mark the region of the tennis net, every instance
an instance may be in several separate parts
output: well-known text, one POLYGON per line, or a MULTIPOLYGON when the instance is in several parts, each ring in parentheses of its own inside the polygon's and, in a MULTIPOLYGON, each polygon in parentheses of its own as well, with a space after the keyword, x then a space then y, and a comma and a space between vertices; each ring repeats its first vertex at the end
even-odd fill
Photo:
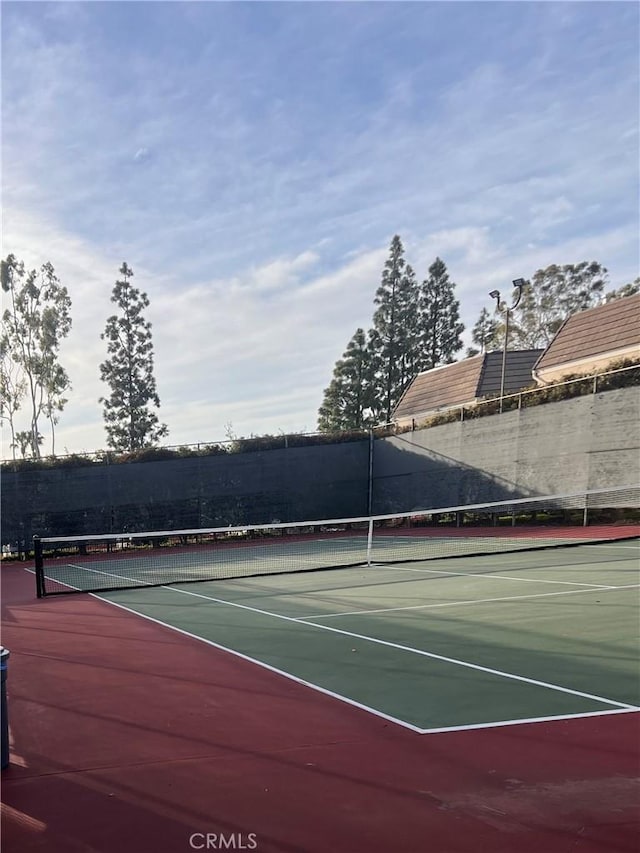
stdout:
POLYGON ((92 592, 263 575, 514 552, 631 538, 640 535, 640 486, 630 486, 578 494, 529 498, 356 518, 218 528, 107 534, 92 536, 34 538, 37 596, 83 591, 92 592))

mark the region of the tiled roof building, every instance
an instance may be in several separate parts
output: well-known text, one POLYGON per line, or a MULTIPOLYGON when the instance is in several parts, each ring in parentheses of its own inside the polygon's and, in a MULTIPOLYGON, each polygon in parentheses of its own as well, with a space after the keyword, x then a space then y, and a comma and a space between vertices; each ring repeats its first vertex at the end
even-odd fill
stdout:
POLYGON ((597 307, 572 315, 565 321, 534 367, 534 376, 539 383, 547 384, 559 381, 566 375, 593 373, 606 370, 608 365, 615 361, 627 358, 640 358, 640 294, 614 300, 597 307))
MULTIPOLYGON (((501 385, 502 351, 492 351, 418 374, 405 392, 394 411, 392 420, 402 425, 409 424, 414 420, 449 408, 470 404, 484 397, 499 395, 501 385)), ((532 384, 532 368, 543 352, 539 349, 507 352, 505 372, 505 393, 513 393, 532 384)))
MULTIPOLYGON (((640 359, 640 294, 615 300, 572 315, 564 322, 546 350, 507 351, 505 375, 505 393, 510 394, 532 385, 534 380, 543 385, 561 381, 564 376, 603 372, 613 362, 625 359, 640 359)), ((454 407, 469 405, 484 397, 499 396, 501 383, 502 351, 494 351, 423 372, 416 377, 404 393, 393 414, 393 421, 402 425, 410 424, 417 419, 454 407)))

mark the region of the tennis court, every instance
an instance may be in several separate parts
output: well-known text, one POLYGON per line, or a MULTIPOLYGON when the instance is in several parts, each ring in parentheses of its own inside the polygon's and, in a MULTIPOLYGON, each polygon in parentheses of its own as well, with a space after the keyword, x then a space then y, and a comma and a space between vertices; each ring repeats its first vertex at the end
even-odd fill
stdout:
POLYGON ((419 732, 594 714, 622 713, 640 707, 640 681, 638 677, 637 627, 640 622, 640 591, 637 541, 580 545, 570 549, 447 560, 258 577, 108 592, 103 595, 112 603, 194 636, 419 732))
POLYGON ((620 520, 610 495, 606 518, 586 520, 581 507, 561 508, 561 517, 550 514, 548 499, 464 513, 408 513, 395 517, 42 540, 36 551, 36 599, 32 574, 13 575, 3 606, 15 668, 13 706, 18 749, 7 794, 16 819, 9 827, 21 849, 38 849, 40 833, 47 831, 54 851, 70 849, 68 822, 78 823, 72 838, 95 848, 143 851, 191 849, 208 834, 239 844, 256 838, 259 850, 351 853, 405 851, 490 849, 499 853, 579 850, 585 853, 635 849, 637 725, 640 702, 637 631, 640 620, 640 528, 631 518, 620 520))
POLYGON ((420 733, 587 715, 619 714, 639 709, 640 703, 637 645, 640 604, 638 529, 632 522, 586 525, 588 509, 619 519, 609 507, 637 505, 637 487, 581 495, 558 496, 372 517, 227 528, 42 539, 35 548, 38 596, 87 591, 103 596, 113 604, 177 630, 420 733))

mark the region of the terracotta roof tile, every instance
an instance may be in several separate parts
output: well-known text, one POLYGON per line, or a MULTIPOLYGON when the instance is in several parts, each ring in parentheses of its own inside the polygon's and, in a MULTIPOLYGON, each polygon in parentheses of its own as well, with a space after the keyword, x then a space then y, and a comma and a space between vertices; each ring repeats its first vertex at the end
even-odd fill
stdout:
POLYGON ((536 370, 541 370, 640 344, 640 293, 609 302, 603 305, 574 314, 566 320, 536 365, 536 370))
POLYGON ((484 361, 484 355, 478 355, 449 365, 445 365, 419 374, 413 381, 401 399, 394 413, 394 418, 410 417, 417 414, 468 402, 475 398, 484 361))
MULTIPOLYGON (((469 404, 480 397, 500 394, 502 351, 493 351, 426 371, 416 376, 401 399, 393 414, 394 420, 412 417, 459 405, 469 404)), ((507 352, 505 378, 505 392, 510 393, 532 384, 532 368, 542 351, 538 350, 512 351, 507 352)))

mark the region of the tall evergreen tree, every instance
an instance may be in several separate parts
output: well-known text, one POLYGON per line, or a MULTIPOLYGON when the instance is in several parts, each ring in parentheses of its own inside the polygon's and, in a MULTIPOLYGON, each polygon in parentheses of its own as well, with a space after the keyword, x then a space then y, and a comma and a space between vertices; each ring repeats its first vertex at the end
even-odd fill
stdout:
POLYGON ((503 325, 496 318, 492 317, 487 309, 483 307, 477 321, 472 330, 472 341, 479 349, 468 348, 467 353, 467 357, 474 355, 481 354, 494 349, 498 349, 502 347, 501 332, 503 325))
MULTIPOLYGON (((459 319, 459 304, 454 295, 455 284, 450 281, 445 264, 438 257, 429 270, 429 277, 420 287, 413 268, 405 262, 403 244, 396 234, 391 241, 388 257, 383 268, 381 283, 376 292, 374 302, 376 306, 366 348, 366 366, 368 378, 367 406, 372 424, 388 423, 400 398, 417 373, 443 363, 451 362, 462 344, 460 336, 464 328, 459 319)), ((320 429, 343 428, 345 421, 341 414, 347 407, 345 395, 345 364, 349 363, 345 355, 336 365, 331 384, 326 388, 319 421, 320 429)), ((364 347, 364 333, 359 329, 359 347, 364 347)))
POLYGON ((373 318, 373 328, 370 334, 370 344, 372 351, 372 364, 376 373, 375 392, 372 396, 372 407, 376 420, 389 422, 394 408, 414 373, 416 360, 415 339, 411 334, 411 329, 415 326, 419 307, 418 294, 413 270, 406 266, 401 238, 397 235, 392 238, 388 258, 383 269, 381 285, 377 289, 374 301, 377 306, 373 318))
POLYGON ((455 284, 450 280, 445 263, 438 257, 429 268, 429 277, 422 283, 421 294, 421 331, 420 335, 421 349, 420 370, 428 370, 440 365, 453 362, 455 354, 462 348, 461 335, 465 326, 460 322, 459 303, 454 294, 455 284))
POLYGON ((110 300, 118 306, 119 313, 108 317, 102 339, 107 341, 108 358, 100 366, 100 378, 108 384, 111 390, 110 396, 101 398, 109 446, 117 451, 131 451, 154 445, 169 432, 167 426, 160 423, 157 415, 150 407, 160 408, 153 368, 153 347, 150 323, 144 319, 143 310, 150 305, 147 294, 131 286, 129 280, 134 274, 125 261, 119 270, 123 279, 116 281, 110 300))
POLYGON ((325 432, 366 428, 370 423, 371 385, 371 352, 363 330, 359 328, 350 340, 342 358, 336 363, 331 382, 324 392, 323 402, 319 410, 318 429, 325 432))
POLYGON ((34 458, 40 457, 43 438, 40 429, 40 419, 43 414, 50 420, 52 433, 52 452, 55 452, 55 426, 67 400, 63 395, 71 387, 70 379, 59 361, 60 345, 71 329, 71 301, 66 287, 62 286, 51 263, 44 263, 39 270, 26 271, 24 263, 11 254, 1 264, 1 288, 7 295, 7 307, 3 313, 0 337, 0 351, 2 359, 2 389, 5 396, 2 408, 3 418, 9 420, 12 432, 12 445, 18 443, 24 456, 29 451, 34 458), (24 395, 28 399, 30 406, 29 430, 15 432, 13 419, 21 404, 24 395))
POLYGON ((399 397, 406 389, 415 376, 420 371, 423 360, 421 334, 423 319, 421 308, 421 293, 415 272, 411 266, 407 263, 400 296, 399 307, 400 320, 398 337, 399 373, 399 397))

